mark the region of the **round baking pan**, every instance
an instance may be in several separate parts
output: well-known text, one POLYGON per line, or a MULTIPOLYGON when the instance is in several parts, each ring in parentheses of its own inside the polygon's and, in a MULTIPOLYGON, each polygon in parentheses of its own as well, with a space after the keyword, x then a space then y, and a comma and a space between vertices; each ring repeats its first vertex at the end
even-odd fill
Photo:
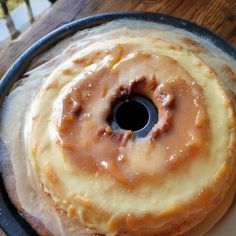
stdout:
MULTIPOLYGON (((235 59, 236 59, 236 49, 224 40, 213 33, 197 25, 182 19, 171 16, 154 13, 140 12, 112 12, 88 17, 68 23, 48 34, 34 44, 23 53, 8 70, 3 77, 0 83, 0 104, 3 103, 5 96, 7 96, 11 88, 16 81, 20 79, 33 59, 41 53, 54 45, 59 41, 72 34, 78 31, 100 25, 110 21, 123 18, 141 20, 159 23, 176 27, 176 28, 183 29, 205 39, 235 59)), ((22 235, 20 236, 29 235, 36 235, 36 234, 29 224, 25 221, 20 212, 11 203, 5 190, 2 178, 0 176, 0 226, 7 235, 22 235)))

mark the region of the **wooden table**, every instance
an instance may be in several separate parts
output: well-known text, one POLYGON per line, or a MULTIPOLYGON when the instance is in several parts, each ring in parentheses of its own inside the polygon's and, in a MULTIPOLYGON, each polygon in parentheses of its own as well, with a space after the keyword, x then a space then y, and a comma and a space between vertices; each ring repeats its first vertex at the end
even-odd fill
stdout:
POLYGON ((162 13, 172 15, 183 18, 196 23, 216 33, 227 40, 236 47, 236 0, 58 0, 48 12, 32 25, 32 27, 9 45, 0 55, 0 79, 8 68, 23 51, 43 36, 54 29, 70 21, 99 13, 113 11, 145 11, 162 13))

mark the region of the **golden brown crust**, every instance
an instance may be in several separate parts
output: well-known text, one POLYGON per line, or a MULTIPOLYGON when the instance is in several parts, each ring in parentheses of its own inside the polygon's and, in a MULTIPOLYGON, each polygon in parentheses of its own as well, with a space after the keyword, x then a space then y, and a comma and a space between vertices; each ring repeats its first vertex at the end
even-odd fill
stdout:
POLYGON ((188 48, 191 52, 196 53, 206 52, 207 50, 206 48, 201 45, 201 44, 194 40, 188 37, 182 37, 181 40, 188 48))
POLYGON ((222 68, 228 78, 233 81, 236 82, 236 76, 233 71, 230 67, 229 65, 225 64, 224 65, 223 63, 222 68))

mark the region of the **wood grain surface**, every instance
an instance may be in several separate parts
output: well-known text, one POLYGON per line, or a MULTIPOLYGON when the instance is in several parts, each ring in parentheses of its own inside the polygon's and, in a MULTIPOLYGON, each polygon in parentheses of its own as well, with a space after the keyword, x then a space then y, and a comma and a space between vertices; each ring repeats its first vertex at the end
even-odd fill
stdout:
POLYGON ((51 9, 32 25, 30 29, 25 32, 0 53, 0 78, 20 54, 27 48, 43 36, 58 27, 70 21, 94 14, 113 11, 144 11, 162 13, 183 18, 192 22, 194 22, 218 34, 236 47, 236 0, 58 0, 51 9))

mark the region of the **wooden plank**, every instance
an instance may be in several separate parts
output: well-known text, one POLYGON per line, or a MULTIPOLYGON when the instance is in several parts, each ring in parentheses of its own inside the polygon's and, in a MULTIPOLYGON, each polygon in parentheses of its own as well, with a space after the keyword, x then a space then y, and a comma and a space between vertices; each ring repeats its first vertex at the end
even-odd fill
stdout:
POLYGON ((216 33, 227 40, 236 47, 236 0, 228 0, 224 1, 220 0, 207 0, 209 1, 201 0, 196 1, 182 0, 177 0, 173 1, 165 0, 158 1, 158 4, 154 4, 155 1, 151 0, 144 0, 135 10, 147 11, 163 13, 164 14, 168 14, 183 18, 190 21, 202 26, 216 33))
POLYGON ((134 0, 58 0, 46 14, 34 23, 30 29, 25 32, 8 46, 0 55, 1 60, 0 71, 0 78, 20 54, 27 48, 39 39, 54 29, 66 23, 79 18, 104 12, 113 11, 146 11, 162 13, 177 16, 189 20, 209 29, 223 37, 235 46, 236 46, 236 0, 211 0, 207 1, 203 0, 194 1, 184 0, 134 0))

